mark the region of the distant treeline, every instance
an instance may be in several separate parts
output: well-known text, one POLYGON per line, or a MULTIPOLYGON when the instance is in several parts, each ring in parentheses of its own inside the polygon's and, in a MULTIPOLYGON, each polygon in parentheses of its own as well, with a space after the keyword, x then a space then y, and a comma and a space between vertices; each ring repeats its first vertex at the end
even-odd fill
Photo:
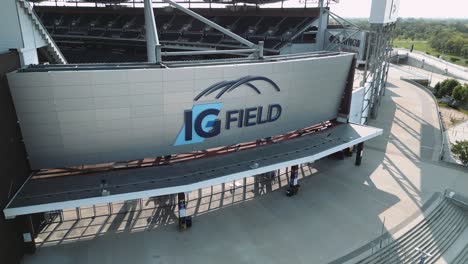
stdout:
MULTIPOLYGON (((399 20, 394 31, 394 38, 397 39, 422 40, 427 41, 431 47, 440 52, 447 53, 463 57, 468 58, 468 19, 463 20, 449 19, 445 20, 437 19, 410 19, 399 19, 399 20)), ((369 25, 367 21, 358 19, 358 20, 353 21, 364 29, 369 29, 369 25)))

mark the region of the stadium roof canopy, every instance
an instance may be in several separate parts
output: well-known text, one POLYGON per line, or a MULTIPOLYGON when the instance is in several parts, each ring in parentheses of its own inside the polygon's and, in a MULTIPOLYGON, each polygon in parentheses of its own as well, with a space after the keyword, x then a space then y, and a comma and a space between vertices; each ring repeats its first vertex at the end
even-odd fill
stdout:
POLYGON ((130 169, 119 169, 101 172, 75 175, 66 177, 32 177, 28 179, 4 210, 5 217, 12 218, 16 216, 63 209, 157 196, 191 191, 222 183, 236 180, 298 164, 312 162, 344 149, 358 144, 382 134, 382 129, 347 123, 343 123, 324 130, 292 139, 217 156, 186 161, 163 166, 153 166, 130 169), (109 184, 105 188, 111 195, 103 195, 102 180, 109 184))

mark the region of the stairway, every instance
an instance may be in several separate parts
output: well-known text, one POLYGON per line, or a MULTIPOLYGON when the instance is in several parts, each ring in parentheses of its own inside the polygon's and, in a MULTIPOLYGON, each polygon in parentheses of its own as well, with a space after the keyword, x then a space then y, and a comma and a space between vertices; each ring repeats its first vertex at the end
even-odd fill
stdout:
POLYGON ((19 4, 19 5, 26 15, 26 16, 30 18, 32 23, 40 34, 46 43, 47 43, 46 50, 48 57, 53 58, 53 63, 60 64, 68 64, 65 58, 56 44, 43 25, 34 11, 30 3, 25 0, 16 0, 19 4))
MULTIPOLYGON (((410 264, 417 263, 421 254, 414 250, 418 247, 433 256, 426 258, 425 264, 432 264, 436 262, 452 244, 464 230, 468 225, 468 211, 457 205, 449 198, 444 197, 442 201, 420 222, 410 230, 375 253, 355 263, 358 264, 375 264, 390 263, 401 264, 406 263, 410 264)), ((459 256, 461 263, 467 263, 468 255, 468 249, 465 249, 465 255, 459 256)))
POLYGON ((468 244, 464 249, 455 259, 452 263, 455 264, 467 264, 468 262, 468 244))

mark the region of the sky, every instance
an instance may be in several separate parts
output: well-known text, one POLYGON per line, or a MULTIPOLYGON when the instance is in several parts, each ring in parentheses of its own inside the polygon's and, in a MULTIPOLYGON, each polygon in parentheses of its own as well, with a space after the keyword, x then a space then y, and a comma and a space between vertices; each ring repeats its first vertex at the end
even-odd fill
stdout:
MULTIPOLYGON (((468 0, 400 0, 399 17, 408 17, 441 18, 468 18, 468 0)), ((331 5, 331 11, 342 17, 369 17, 372 0, 340 0, 340 3, 331 5)))

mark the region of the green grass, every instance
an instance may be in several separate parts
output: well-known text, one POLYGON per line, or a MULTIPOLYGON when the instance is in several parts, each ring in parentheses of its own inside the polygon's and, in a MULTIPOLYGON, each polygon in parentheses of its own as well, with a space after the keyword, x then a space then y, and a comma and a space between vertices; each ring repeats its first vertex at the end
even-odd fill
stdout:
POLYGON ((439 107, 447 108, 451 108, 447 105, 449 104, 438 102, 439 107))
POLYGON ((428 53, 433 56, 437 57, 441 55, 443 55, 444 59, 450 62, 463 66, 468 67, 468 62, 467 64, 468 59, 458 56, 447 54, 443 54, 432 48, 427 41, 419 40, 415 40, 395 39, 393 42, 393 46, 399 48, 403 48, 410 49, 412 43, 414 43, 414 50, 420 51, 426 53, 428 53), (455 62, 451 62, 450 58, 458 58, 459 60, 455 62))
POLYGON ((468 110, 466 110, 462 108, 458 108, 457 110, 465 114, 466 115, 468 115, 468 110))
POLYGON ((451 107, 447 104, 445 103, 441 103, 439 100, 438 103, 439 107, 452 109, 463 113, 466 115, 468 115, 468 110, 466 110, 462 108, 458 107, 460 108, 455 108, 451 107))

